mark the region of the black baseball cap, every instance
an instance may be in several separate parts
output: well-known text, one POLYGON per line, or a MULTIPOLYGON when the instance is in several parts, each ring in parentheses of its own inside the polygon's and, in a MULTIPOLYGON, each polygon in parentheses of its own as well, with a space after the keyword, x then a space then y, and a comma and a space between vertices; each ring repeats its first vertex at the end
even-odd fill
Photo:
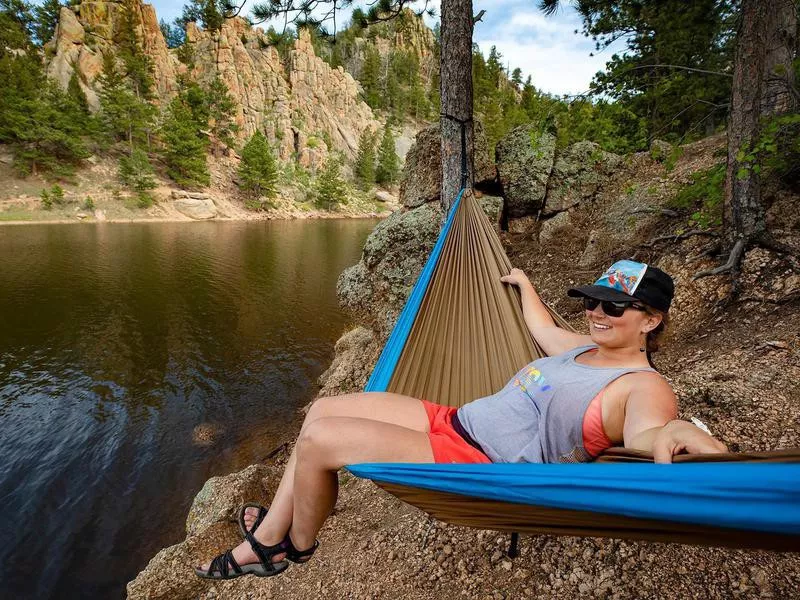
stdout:
POLYGON ((669 310, 674 293, 674 283, 671 277, 659 268, 630 260, 623 260, 613 263, 593 285, 581 286, 569 289, 567 293, 570 297, 588 297, 600 300, 619 301, 633 301, 638 300, 647 305, 665 312, 669 310))

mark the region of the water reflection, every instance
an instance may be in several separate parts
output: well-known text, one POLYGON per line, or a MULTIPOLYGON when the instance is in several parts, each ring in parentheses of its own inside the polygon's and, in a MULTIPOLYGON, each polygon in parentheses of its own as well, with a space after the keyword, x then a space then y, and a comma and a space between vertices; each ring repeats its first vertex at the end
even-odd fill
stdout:
POLYGON ((2 589, 16 597, 120 597, 126 583, 160 547, 180 541, 188 503, 207 477, 241 467, 281 442, 298 406, 314 396, 314 382, 331 358, 333 343, 346 323, 335 302, 335 280, 344 267, 357 261, 363 241, 375 223, 362 221, 132 224, 3 227, 0 233, 0 496, 4 509, 0 517, 0 563, 9 566, 0 576, 2 589))

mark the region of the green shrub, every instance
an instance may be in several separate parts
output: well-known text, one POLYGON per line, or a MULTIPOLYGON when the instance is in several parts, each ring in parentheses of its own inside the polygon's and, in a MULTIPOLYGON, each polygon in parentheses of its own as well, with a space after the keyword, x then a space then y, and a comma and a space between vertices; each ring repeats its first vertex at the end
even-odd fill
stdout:
POLYGON ((87 196, 84 203, 84 209, 89 210, 94 210, 95 206, 95 204, 91 196, 87 196))
POLYGON ((274 198, 277 193, 278 170, 276 161, 268 142, 265 137, 260 131, 256 131, 242 150, 238 174, 241 188, 249 194, 251 198, 257 199, 263 196, 269 199, 274 198))
POLYGON ((48 190, 43 188, 40 195, 42 206, 45 210, 51 210, 53 206, 53 201, 48 190))
POLYGON ((133 151, 131 155, 122 157, 119 162, 119 178, 125 185, 133 191, 139 193, 145 192, 156 187, 156 182, 154 178, 154 172, 147 155, 143 150, 138 148, 133 151))
POLYGON ((682 188, 668 204, 673 208, 692 211, 689 217, 689 225, 703 229, 721 224, 726 170, 726 165, 722 163, 706 170, 697 172, 692 174, 692 183, 682 188))
POLYGON ((58 205, 63 205, 65 202, 65 196, 63 188, 59 184, 55 184, 51 187, 50 194, 53 202, 58 205))
POLYGON ((139 191, 136 196, 136 206, 139 208, 144 209, 152 207, 155 203, 155 199, 153 195, 146 191, 139 191))
POLYGON ((340 158, 334 155, 330 155, 327 160, 322 171, 317 179, 315 187, 315 203, 317 207, 326 210, 334 210, 340 205, 346 203, 347 197, 347 189, 346 184, 341 175, 341 162, 340 158))

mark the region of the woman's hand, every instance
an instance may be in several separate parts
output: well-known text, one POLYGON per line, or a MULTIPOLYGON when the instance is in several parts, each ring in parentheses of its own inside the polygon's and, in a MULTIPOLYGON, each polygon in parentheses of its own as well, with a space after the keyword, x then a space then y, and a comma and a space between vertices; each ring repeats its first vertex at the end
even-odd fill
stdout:
POLYGON ((512 269, 509 275, 502 276, 500 279, 501 282, 511 284, 521 288, 525 284, 531 285, 529 279, 521 269, 516 268, 512 268, 512 269))
POLYGON ((652 452, 656 463, 671 463, 673 456, 684 451, 692 454, 711 453, 720 453, 729 451, 725 445, 689 422, 681 420, 672 420, 662 427, 653 440, 652 452))

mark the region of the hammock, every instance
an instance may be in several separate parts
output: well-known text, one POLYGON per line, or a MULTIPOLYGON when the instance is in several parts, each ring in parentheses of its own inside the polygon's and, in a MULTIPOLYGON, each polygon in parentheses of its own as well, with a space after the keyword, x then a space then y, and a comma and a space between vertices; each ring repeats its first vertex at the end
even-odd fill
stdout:
MULTIPOLYGON (((445 522, 501 531, 624 538, 721 546, 800 551, 800 463, 800 449, 748 454, 676 455, 675 463, 695 463, 671 467, 652 464, 652 454, 613 448, 602 455, 595 463, 631 462, 640 464, 363 464, 347 466, 354 475, 370 479, 389 492, 445 522)), ((470 191, 462 189, 448 214, 445 223, 364 391, 392 391, 455 407, 496 392, 524 365, 544 355, 524 323, 517 290, 499 281, 512 268, 495 231, 470 191)), ((570 326, 548 307, 558 326, 570 326)))

